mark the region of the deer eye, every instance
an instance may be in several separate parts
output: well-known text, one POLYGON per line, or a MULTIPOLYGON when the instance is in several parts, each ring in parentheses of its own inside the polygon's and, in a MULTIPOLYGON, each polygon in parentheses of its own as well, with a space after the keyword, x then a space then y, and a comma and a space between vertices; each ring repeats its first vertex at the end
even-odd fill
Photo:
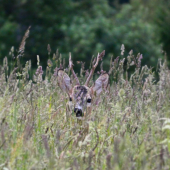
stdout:
POLYGON ((69 101, 72 101, 72 98, 70 96, 69 101))
POLYGON ((87 103, 91 103, 91 99, 89 99, 91 98, 87 99, 87 103))

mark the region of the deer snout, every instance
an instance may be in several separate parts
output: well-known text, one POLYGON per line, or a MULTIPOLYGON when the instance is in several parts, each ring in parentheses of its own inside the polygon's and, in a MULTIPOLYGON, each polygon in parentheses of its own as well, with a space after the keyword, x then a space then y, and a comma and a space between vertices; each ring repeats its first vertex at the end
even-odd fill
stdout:
POLYGON ((83 113, 81 109, 75 108, 74 109, 75 114, 76 112, 76 117, 82 117, 83 115, 83 113))

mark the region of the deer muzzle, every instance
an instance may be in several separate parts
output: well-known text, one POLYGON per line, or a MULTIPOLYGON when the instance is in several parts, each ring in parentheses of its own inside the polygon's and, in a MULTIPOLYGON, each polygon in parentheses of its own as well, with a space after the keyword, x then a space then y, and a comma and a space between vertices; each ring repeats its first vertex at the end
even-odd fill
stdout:
POLYGON ((74 111, 76 113, 76 117, 83 117, 83 113, 81 109, 75 108, 74 111))

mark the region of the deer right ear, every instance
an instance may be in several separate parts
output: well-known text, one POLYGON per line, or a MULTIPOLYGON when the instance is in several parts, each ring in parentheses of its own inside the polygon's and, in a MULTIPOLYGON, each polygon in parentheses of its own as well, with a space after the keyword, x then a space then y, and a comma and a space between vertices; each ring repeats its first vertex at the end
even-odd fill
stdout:
POLYGON ((57 75, 57 80, 58 84, 62 91, 67 92, 65 93, 70 94, 72 89, 71 81, 69 76, 62 70, 58 70, 57 75))
POLYGON ((106 90, 108 85, 109 80, 109 76, 106 72, 105 74, 101 75, 95 82, 94 86, 92 87, 92 91, 96 93, 97 96, 99 96, 103 89, 106 90))

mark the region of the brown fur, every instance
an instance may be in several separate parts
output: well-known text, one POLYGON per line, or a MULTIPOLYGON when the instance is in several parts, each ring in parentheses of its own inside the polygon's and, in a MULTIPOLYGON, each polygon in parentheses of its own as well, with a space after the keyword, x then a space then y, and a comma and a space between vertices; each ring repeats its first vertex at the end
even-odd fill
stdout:
MULTIPOLYGON (((93 65, 88 78, 87 79, 85 83, 85 85, 80 85, 80 83, 73 69, 73 64, 71 60, 71 55, 70 53, 69 62, 69 66, 74 78, 76 81, 76 86, 72 86, 70 78, 63 70, 59 69, 57 73, 57 78, 58 84, 62 91, 68 94, 69 100, 71 100, 67 103, 66 108, 66 120, 68 120, 72 113, 75 112, 75 114, 78 118, 78 122, 80 123, 80 118, 83 119, 87 120, 90 114, 91 114, 92 106, 93 101, 95 96, 99 97, 99 96, 104 88, 105 91, 108 85, 109 77, 109 75, 105 73, 105 74, 102 75, 97 79, 92 87, 88 87, 89 82, 100 60, 101 60, 105 53, 105 51, 103 51, 100 55, 99 53, 97 57, 93 62, 94 65, 93 65)), ((88 125, 86 126, 85 127, 85 131, 88 129, 88 125)))
POLYGON ((79 108, 82 110, 83 114, 83 115, 87 117, 91 112, 92 108, 91 110, 92 105, 95 95, 98 97, 103 89, 107 90, 106 89, 108 84, 108 78, 109 78, 108 74, 104 74, 99 77, 95 82, 95 84, 91 87, 90 88, 85 85, 77 85, 73 87, 72 88, 71 82, 69 76, 62 70, 57 71, 59 72, 57 78, 59 87, 65 92, 68 94, 69 99, 73 100, 67 103, 66 109, 67 113, 66 112, 66 117, 71 115, 71 114, 74 109, 75 108, 79 108), (88 98, 89 99, 91 99, 91 103, 87 103, 88 98))

